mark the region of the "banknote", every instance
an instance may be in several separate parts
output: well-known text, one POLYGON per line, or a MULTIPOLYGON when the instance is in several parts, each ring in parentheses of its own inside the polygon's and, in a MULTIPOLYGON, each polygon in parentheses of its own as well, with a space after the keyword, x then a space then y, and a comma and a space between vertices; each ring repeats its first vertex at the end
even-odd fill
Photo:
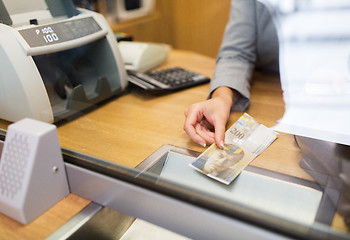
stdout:
POLYGON ((257 122, 257 121, 246 113, 245 113, 226 131, 223 149, 218 148, 216 144, 214 143, 195 160, 189 165, 202 173, 227 185, 231 183, 242 171, 245 167, 268 147, 277 137, 278 133, 257 122))

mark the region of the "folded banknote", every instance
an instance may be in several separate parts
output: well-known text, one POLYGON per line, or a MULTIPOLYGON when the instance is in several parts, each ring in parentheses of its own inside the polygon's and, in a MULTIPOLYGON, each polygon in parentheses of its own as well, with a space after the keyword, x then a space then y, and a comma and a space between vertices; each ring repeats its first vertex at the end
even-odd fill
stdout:
POLYGON ((226 131, 223 149, 218 148, 216 144, 214 143, 195 160, 189 165, 200 172, 227 185, 231 183, 241 172, 246 166, 269 146, 277 137, 278 133, 277 133, 256 121, 254 118, 245 113, 226 131))

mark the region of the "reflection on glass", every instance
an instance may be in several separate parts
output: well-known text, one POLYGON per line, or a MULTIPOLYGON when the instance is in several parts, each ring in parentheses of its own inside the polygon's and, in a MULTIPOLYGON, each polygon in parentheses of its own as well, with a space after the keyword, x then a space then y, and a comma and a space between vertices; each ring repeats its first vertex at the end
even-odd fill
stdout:
POLYGON ((350 130, 347 126, 350 113, 348 109, 350 105, 350 68, 349 64, 350 54, 350 30, 347 23, 350 19, 350 2, 345 0, 331 1, 303 0, 291 1, 265 0, 264 2, 270 6, 278 31, 280 46, 280 70, 286 108, 286 112, 277 129, 283 131, 346 144, 350 144, 350 130))

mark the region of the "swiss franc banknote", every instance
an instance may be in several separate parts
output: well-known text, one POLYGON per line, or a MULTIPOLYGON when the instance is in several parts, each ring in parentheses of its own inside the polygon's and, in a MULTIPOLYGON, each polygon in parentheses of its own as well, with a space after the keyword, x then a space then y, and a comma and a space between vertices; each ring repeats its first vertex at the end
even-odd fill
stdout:
POLYGON ((277 133, 256 121, 254 118, 245 113, 226 131, 224 145, 223 149, 218 148, 216 144, 214 143, 193 162, 189 165, 200 172, 227 185, 231 183, 251 161, 266 149, 277 137, 278 133, 277 133))

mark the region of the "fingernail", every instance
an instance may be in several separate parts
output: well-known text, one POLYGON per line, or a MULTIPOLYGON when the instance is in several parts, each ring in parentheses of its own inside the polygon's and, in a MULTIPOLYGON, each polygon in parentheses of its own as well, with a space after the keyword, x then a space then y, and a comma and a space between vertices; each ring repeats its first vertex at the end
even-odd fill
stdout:
POLYGON ((206 143, 204 143, 200 144, 204 147, 206 147, 206 143))
POLYGON ((224 147, 224 141, 222 139, 220 143, 221 147, 224 147))

